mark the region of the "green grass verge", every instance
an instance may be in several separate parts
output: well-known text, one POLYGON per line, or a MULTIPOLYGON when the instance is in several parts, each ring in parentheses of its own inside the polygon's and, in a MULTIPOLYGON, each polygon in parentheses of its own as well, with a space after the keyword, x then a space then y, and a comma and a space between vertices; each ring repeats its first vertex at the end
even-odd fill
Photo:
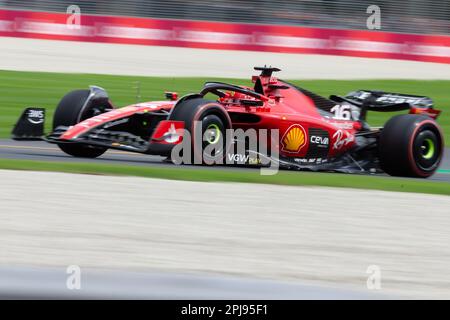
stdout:
POLYGON ((112 165, 92 163, 45 162, 28 160, 0 159, 0 169, 28 170, 39 171, 50 171, 107 175, 122 175, 179 180, 214 182, 236 182, 255 183, 296 186, 318 186, 337 187, 358 188, 380 190, 450 195, 450 184, 445 182, 396 178, 391 178, 376 176, 350 175, 326 173, 317 173, 282 171, 272 176, 262 176, 257 169, 248 171, 228 170, 209 170, 200 168, 172 167, 168 168, 156 167, 142 167, 122 165, 112 165))
MULTIPOLYGON (((12 128, 25 106, 38 106, 45 107, 48 111, 48 119, 52 119, 54 109, 63 95, 72 90, 86 88, 92 84, 98 85, 107 89, 113 102, 118 106, 124 106, 136 102, 136 82, 140 83, 142 96, 141 101, 159 100, 163 99, 163 91, 178 91, 181 95, 192 92, 198 92, 206 80, 226 81, 238 84, 250 84, 249 80, 235 79, 203 78, 173 78, 77 74, 0 71, 0 132, 0 138, 9 137, 12 128)), ((311 81, 291 81, 293 83, 325 96, 332 94, 345 94, 356 89, 373 89, 429 96, 434 99, 436 107, 444 111, 439 120, 445 134, 446 144, 450 146, 450 81, 379 80, 340 81, 335 80, 315 80, 311 81)), ((369 124, 378 126, 383 124, 394 113, 377 113, 373 112, 368 115, 369 124)), ((51 121, 47 121, 46 130, 50 130, 51 121)))

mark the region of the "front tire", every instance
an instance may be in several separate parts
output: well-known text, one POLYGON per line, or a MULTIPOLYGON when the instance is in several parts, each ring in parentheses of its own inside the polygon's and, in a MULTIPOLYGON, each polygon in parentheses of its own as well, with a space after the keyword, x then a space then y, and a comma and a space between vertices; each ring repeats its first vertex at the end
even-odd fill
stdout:
POLYGON ((409 114, 395 116, 387 122, 381 133, 379 141, 379 149, 380 163, 382 170, 391 175, 395 176, 418 177, 425 178, 431 176, 438 168, 441 160, 444 148, 444 142, 442 133, 436 122, 431 118, 421 115, 413 115, 409 114))
MULTIPOLYGON (((89 96, 90 92, 89 90, 76 90, 65 95, 61 100, 56 108, 53 120, 53 131, 59 126, 71 126, 102 112, 97 106, 85 106, 85 103, 89 96)), ((58 146, 62 151, 72 156, 88 158, 95 158, 101 156, 108 148, 98 147, 75 143, 59 143, 58 146)))
POLYGON ((185 128, 190 133, 191 143, 191 155, 190 159, 191 163, 200 164, 205 164, 210 165, 223 163, 227 151, 229 146, 226 135, 226 129, 231 128, 231 121, 225 109, 218 103, 201 98, 197 97, 179 102, 174 108, 171 114, 170 119, 184 122, 185 128), (197 137, 197 133, 201 133, 201 137, 197 137), (200 123, 201 128, 197 128, 200 123))

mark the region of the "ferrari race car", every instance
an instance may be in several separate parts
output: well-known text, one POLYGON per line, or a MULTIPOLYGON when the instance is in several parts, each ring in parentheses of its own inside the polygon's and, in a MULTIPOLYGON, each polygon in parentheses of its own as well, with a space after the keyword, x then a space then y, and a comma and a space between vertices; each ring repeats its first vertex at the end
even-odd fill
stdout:
POLYGON ((50 143, 56 143, 63 152, 76 157, 98 157, 111 148, 140 153, 164 156, 177 163, 224 164, 265 166, 275 162, 282 168, 305 170, 356 173, 384 172, 394 176, 429 177, 438 168, 444 149, 443 133, 436 121, 440 111, 433 108, 433 101, 427 97, 368 90, 358 90, 343 96, 334 95, 326 98, 277 78, 272 75, 280 69, 269 67, 254 67, 260 74, 252 77, 253 88, 218 82, 206 82, 199 93, 189 94, 179 99, 176 93, 166 93, 167 101, 143 102, 117 109, 109 99, 106 90, 92 85, 89 90, 75 90, 64 96, 55 109, 52 132, 44 137, 43 124, 45 117, 45 108, 26 108, 13 131, 13 139, 27 139, 42 138, 50 143), (408 110, 408 114, 396 115, 389 119, 383 127, 370 127, 365 119, 368 111, 384 112, 408 110))

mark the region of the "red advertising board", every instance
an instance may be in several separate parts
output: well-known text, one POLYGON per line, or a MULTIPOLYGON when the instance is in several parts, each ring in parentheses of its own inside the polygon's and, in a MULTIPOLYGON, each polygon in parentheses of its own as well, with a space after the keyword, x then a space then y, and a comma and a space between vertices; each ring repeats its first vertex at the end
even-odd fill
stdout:
POLYGON ((73 16, 61 13, 4 10, 0 10, 0 36, 63 40, 166 46, 201 48, 293 53, 322 54, 424 61, 442 63, 450 63, 450 36, 434 35, 403 34, 366 30, 347 30, 312 28, 292 26, 248 24, 182 20, 141 18, 116 16, 80 15, 80 25, 73 24, 73 16))

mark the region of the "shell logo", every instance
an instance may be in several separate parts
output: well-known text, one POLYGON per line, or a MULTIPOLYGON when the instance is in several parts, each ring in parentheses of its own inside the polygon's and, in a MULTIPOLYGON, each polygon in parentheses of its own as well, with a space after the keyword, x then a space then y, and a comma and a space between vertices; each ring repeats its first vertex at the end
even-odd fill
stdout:
POLYGON ((304 129, 301 125, 296 124, 288 128, 281 141, 282 143, 282 151, 294 153, 296 153, 300 151, 302 147, 304 147, 306 143, 306 133, 304 129))

